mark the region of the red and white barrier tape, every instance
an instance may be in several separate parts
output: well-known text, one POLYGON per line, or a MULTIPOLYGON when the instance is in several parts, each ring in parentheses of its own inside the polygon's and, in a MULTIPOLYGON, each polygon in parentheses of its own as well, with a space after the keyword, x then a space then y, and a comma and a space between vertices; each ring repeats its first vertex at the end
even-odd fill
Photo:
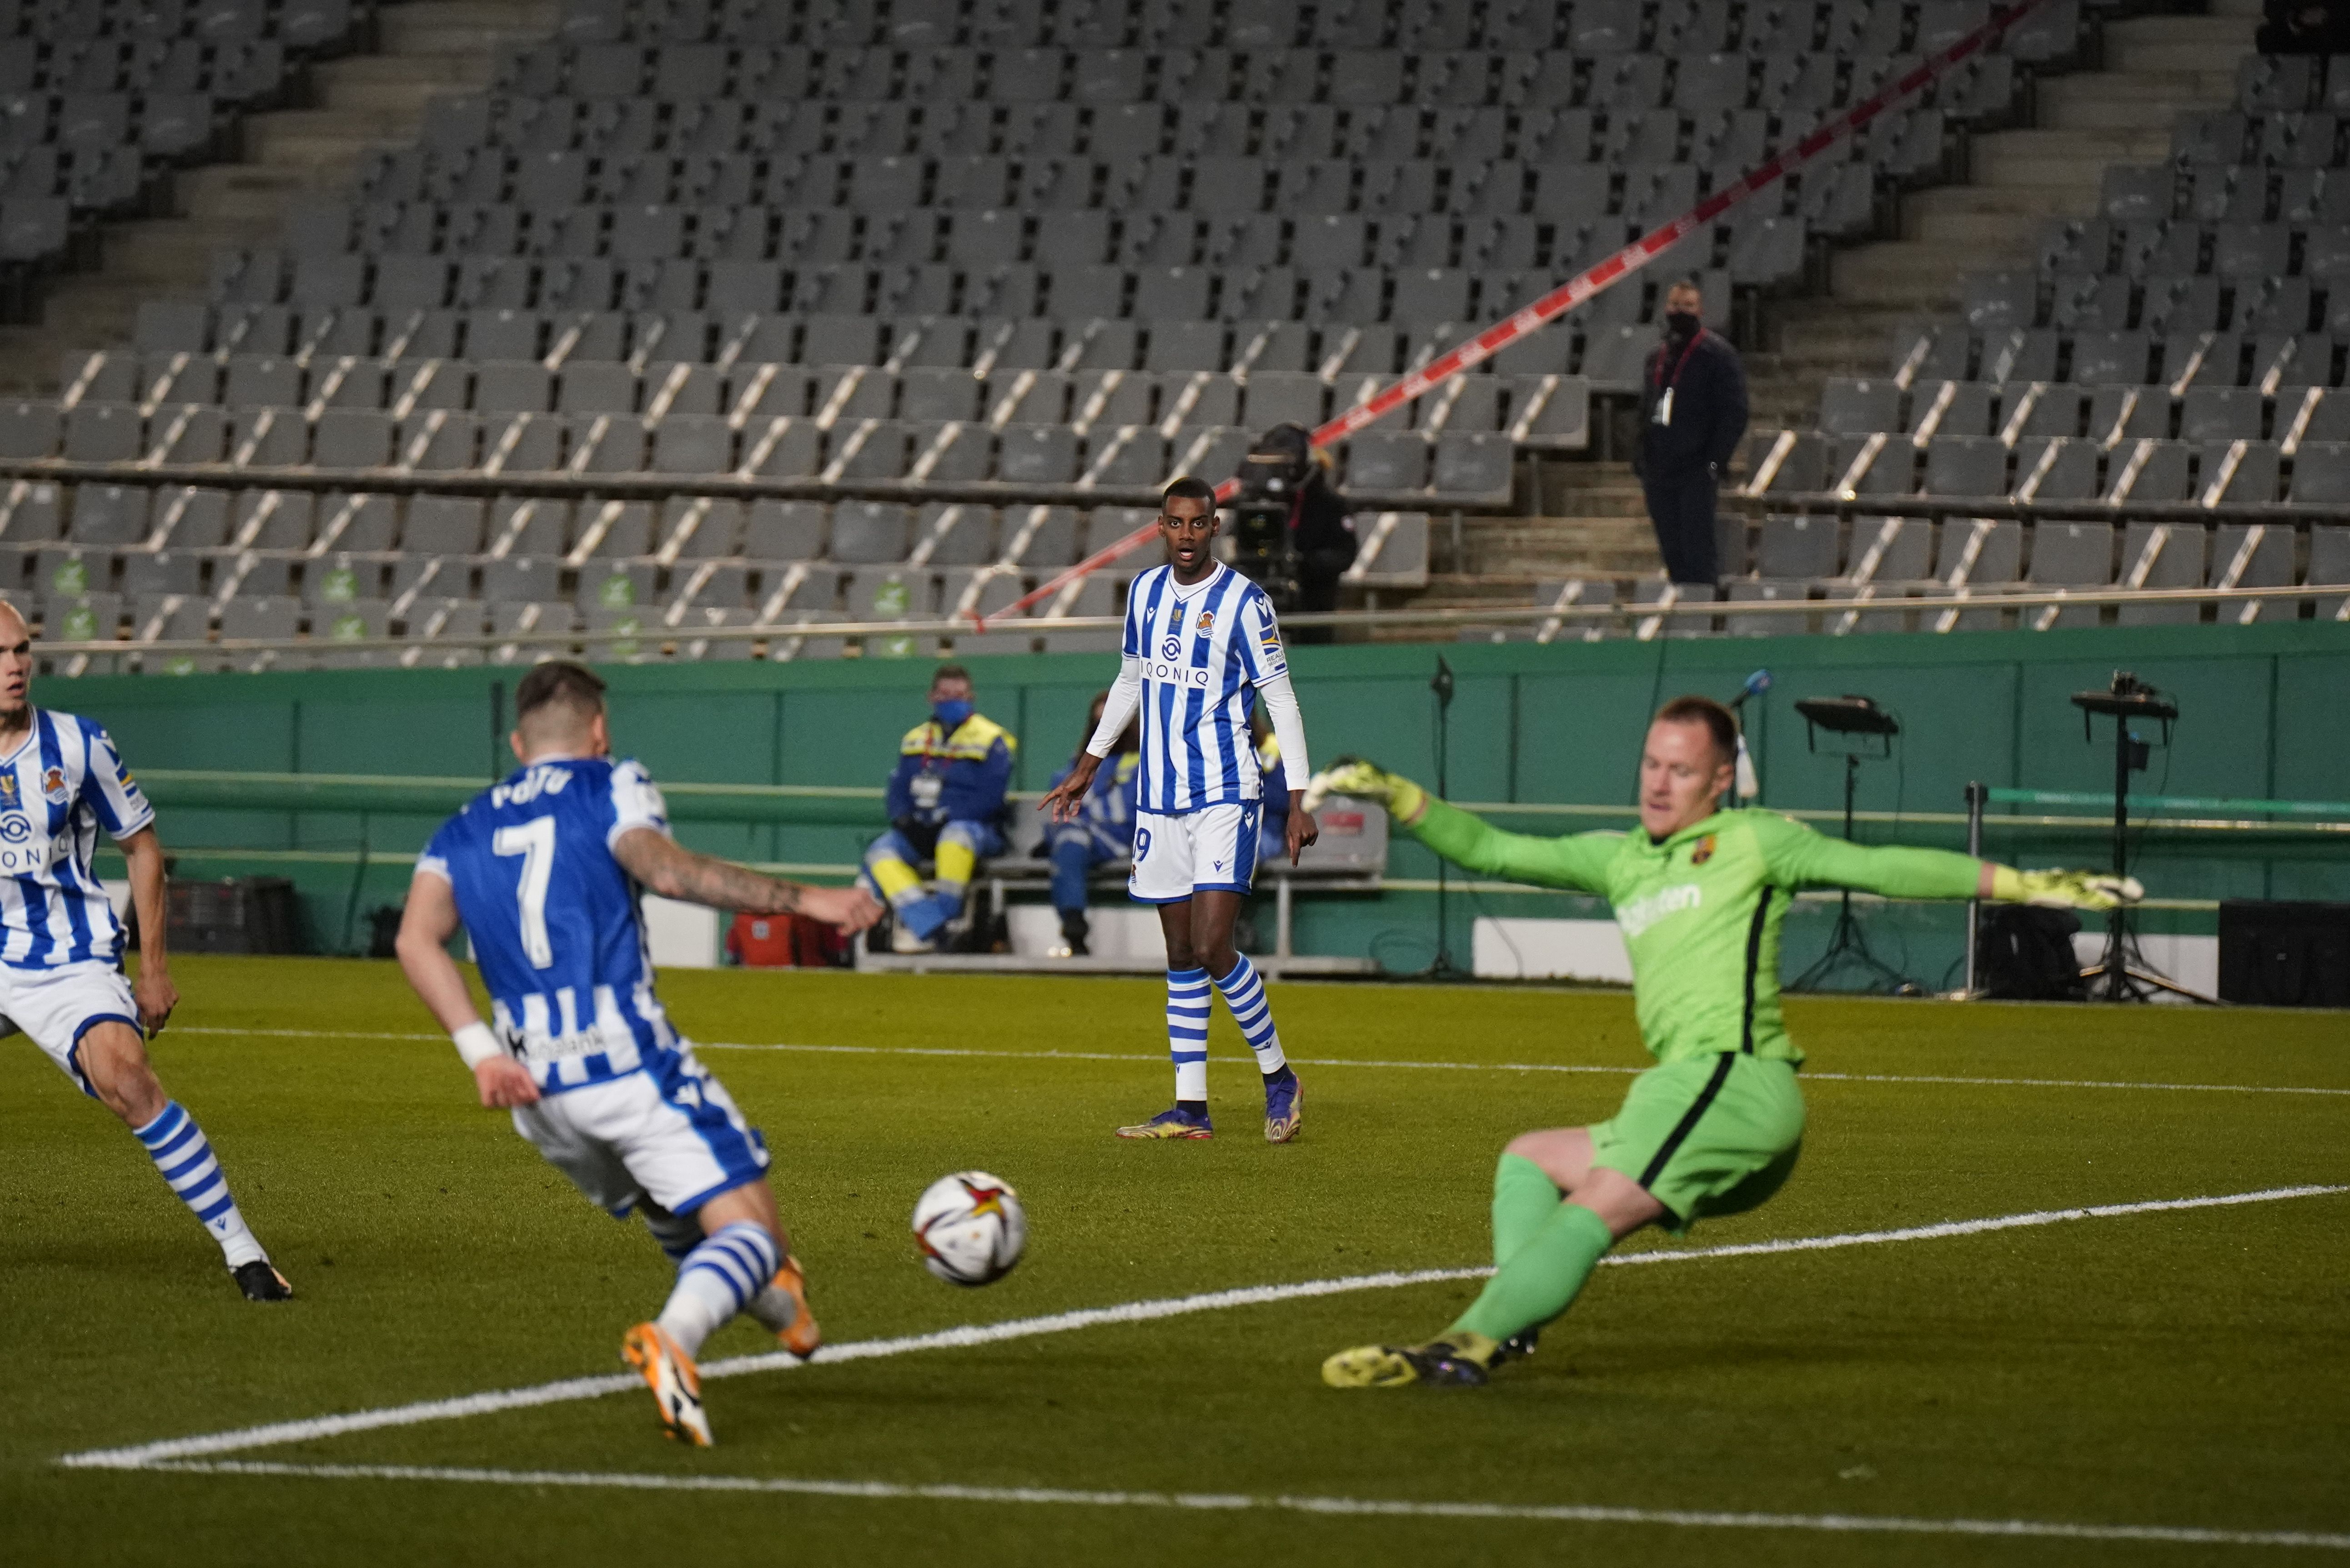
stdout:
MULTIPOLYGON (((1923 61, 1889 86, 1826 123, 1682 214, 1648 233, 1551 292, 1316 429, 1310 439, 1316 449, 1341 441, 1533 333, 1642 267, 1700 228, 1862 129, 1891 106, 1928 85, 1961 61, 1989 47, 2046 0, 2019 0, 1947 48, 1923 61)), ((1095 553, 1003 609, 972 620, 977 630, 1021 612, 1142 545, 1158 532, 1155 520, 1095 553)), ((1228 479, 1216 487, 1220 504, 1237 493, 1237 480, 1228 479)))

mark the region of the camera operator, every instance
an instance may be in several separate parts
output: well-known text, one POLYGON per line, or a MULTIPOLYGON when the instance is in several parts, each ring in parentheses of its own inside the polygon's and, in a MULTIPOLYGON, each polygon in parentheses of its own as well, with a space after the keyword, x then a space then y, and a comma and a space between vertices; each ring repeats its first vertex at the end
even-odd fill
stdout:
MULTIPOLYGON (((1333 465, 1327 453, 1315 448, 1305 427, 1284 422, 1258 437, 1239 472, 1240 493, 1234 502, 1235 568, 1263 586, 1279 611, 1328 611, 1337 607, 1338 584, 1359 547, 1347 504, 1331 480, 1333 465)), ((1329 627, 1305 627, 1291 632, 1292 642, 1315 643, 1331 641, 1329 627)))

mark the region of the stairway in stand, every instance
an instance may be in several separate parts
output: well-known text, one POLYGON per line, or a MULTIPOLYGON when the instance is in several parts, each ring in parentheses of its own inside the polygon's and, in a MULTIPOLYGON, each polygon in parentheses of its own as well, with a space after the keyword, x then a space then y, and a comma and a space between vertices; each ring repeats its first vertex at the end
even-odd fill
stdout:
POLYGON ((36 326, 0 327, 0 393, 54 393, 63 353, 128 344, 140 302, 153 298, 203 296, 216 248, 276 244, 288 206, 302 198, 338 192, 348 184, 366 152, 415 140, 434 97, 485 88, 500 46, 548 36, 558 20, 555 0, 411 0, 379 11, 377 50, 314 64, 308 70, 314 101, 307 106, 247 116, 243 128, 244 161, 183 170, 173 177, 175 217, 105 225, 100 269, 53 279, 36 326))

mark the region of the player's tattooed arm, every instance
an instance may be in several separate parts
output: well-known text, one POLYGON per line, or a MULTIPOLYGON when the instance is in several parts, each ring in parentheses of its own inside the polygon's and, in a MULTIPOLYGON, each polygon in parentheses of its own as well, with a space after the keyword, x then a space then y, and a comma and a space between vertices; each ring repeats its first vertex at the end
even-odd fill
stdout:
POLYGON ((822 888, 771 877, 733 863, 689 850, 655 829, 639 827, 622 834, 613 846, 615 857, 639 883, 661 897, 752 914, 806 914, 853 933, 869 927, 880 915, 880 906, 859 888, 822 888))

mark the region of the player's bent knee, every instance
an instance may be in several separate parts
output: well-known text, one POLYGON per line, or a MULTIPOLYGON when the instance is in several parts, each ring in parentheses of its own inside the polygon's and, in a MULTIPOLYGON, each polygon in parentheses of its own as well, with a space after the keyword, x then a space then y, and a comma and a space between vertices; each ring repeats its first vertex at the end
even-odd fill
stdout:
POLYGON ((694 1218, 706 1236, 730 1224, 744 1222, 756 1223, 768 1231, 780 1249, 786 1246, 773 1191, 764 1178, 748 1181, 711 1198, 695 1210, 694 1218))
POLYGON ((1520 1135, 1506 1146, 1504 1153, 1534 1162, 1563 1192, 1574 1193, 1592 1174, 1592 1145, 1587 1130, 1581 1127, 1541 1129, 1520 1135))
POLYGON ((168 1102, 146 1054, 144 1044, 137 1031, 119 1021, 104 1019, 85 1031, 74 1047, 77 1058, 96 1098, 131 1127, 145 1126, 162 1111, 168 1102))
POLYGON ((1573 1190, 1571 1201, 1596 1213, 1617 1238, 1671 1217, 1666 1207, 1627 1174, 1609 1168, 1596 1166, 1573 1190))

